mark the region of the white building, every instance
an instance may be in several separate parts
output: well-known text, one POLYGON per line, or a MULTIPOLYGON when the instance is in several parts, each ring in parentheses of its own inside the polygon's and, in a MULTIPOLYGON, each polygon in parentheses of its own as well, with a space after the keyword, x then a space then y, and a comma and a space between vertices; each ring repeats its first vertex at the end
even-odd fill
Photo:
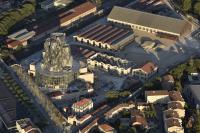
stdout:
POLYGON ((90 99, 85 98, 77 102, 72 105, 72 110, 74 113, 82 115, 83 114, 93 109, 93 101, 90 99))

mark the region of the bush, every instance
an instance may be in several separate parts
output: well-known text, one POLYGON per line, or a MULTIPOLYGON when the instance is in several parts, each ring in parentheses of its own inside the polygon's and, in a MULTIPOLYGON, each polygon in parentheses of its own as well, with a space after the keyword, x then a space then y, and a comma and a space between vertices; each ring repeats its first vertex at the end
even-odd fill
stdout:
POLYGON ((9 29, 17 23, 25 18, 29 16, 35 12, 35 1, 28 1, 30 2, 25 2, 22 6, 21 8, 10 11, 5 14, 0 20, 0 35, 4 35, 8 34, 9 29))

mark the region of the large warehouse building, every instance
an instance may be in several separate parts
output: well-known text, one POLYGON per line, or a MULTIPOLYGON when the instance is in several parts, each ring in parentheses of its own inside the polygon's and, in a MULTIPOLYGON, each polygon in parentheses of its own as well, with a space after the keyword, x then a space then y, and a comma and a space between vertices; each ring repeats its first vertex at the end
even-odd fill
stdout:
POLYGON ((115 6, 112 10, 107 19, 107 20, 111 22, 116 23, 127 26, 130 26, 131 28, 149 32, 152 33, 163 36, 176 37, 178 37, 184 34, 185 31, 187 31, 187 29, 191 27, 190 24, 185 21, 186 20, 177 19, 169 17, 157 15, 150 13, 144 12, 126 8, 120 7, 115 6))
POLYGON ((121 28, 114 26, 106 24, 107 25, 98 24, 74 36, 75 40, 86 43, 90 45, 106 49, 111 50, 118 50, 122 48, 134 40, 134 35, 132 30, 128 30, 124 28, 121 28))
POLYGON ((86 2, 66 12, 59 14, 60 24, 61 28, 62 27, 68 26, 75 22, 88 16, 94 14, 97 10, 96 6, 92 3, 90 2, 86 2))

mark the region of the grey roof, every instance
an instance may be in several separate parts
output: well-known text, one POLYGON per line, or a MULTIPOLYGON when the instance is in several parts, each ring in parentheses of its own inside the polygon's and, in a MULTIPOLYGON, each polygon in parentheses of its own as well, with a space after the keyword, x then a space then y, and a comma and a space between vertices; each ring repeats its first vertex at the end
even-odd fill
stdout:
POLYGON ((147 27, 151 27, 152 28, 169 32, 177 34, 181 34, 183 31, 184 27, 189 26, 187 22, 185 20, 177 19, 169 17, 157 15, 150 13, 140 11, 126 8, 115 6, 112 10, 110 14, 108 15, 108 19, 111 19, 121 21, 128 23, 139 25, 147 27))
POLYGON ((196 84, 198 85, 189 85, 188 88, 192 94, 193 96, 197 101, 198 102, 200 103, 200 85, 196 84))

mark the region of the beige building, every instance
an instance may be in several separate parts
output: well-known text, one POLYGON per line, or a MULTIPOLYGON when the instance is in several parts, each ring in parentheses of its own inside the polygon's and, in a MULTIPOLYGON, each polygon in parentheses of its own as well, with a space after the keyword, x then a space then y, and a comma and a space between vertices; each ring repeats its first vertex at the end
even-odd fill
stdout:
POLYGON ((116 23, 127 26, 129 26, 134 29, 140 30, 155 34, 162 35, 170 37, 178 37, 182 35, 189 29, 191 29, 191 25, 186 21, 181 19, 177 19, 169 17, 158 15, 146 12, 136 10, 120 7, 115 6, 112 10, 110 14, 108 16, 107 20, 111 22, 116 23))
POLYGON ((116 131, 113 127, 108 124, 102 124, 98 126, 99 130, 103 133, 118 133, 116 131))
POLYGON ((165 104, 171 99, 169 99, 169 95, 168 91, 164 90, 154 90, 152 91, 145 91, 145 95, 147 103, 151 103, 156 104, 156 103, 165 104))
POLYGON ((86 17, 95 13, 97 10, 96 6, 92 3, 90 2, 86 2, 66 12, 59 14, 60 23, 60 27, 64 27, 69 26, 75 22, 77 22, 77 21, 86 17))
POLYGON ((101 24, 97 24, 90 28, 85 30, 85 29, 80 33, 77 34, 73 36, 75 40, 97 47, 110 50, 119 50, 123 48, 123 47, 127 45, 134 40, 134 36, 133 31, 124 28, 120 28, 112 25, 107 24, 103 25, 101 24))
POLYGON ((165 125, 164 125, 166 133, 184 133, 184 130, 182 126, 181 125, 181 124, 177 118, 170 118, 164 121, 165 125))
POLYGON ((147 80, 148 79, 157 73, 158 69, 158 67, 152 62, 148 62, 139 67, 132 70, 132 75, 137 77, 142 80, 147 80))

